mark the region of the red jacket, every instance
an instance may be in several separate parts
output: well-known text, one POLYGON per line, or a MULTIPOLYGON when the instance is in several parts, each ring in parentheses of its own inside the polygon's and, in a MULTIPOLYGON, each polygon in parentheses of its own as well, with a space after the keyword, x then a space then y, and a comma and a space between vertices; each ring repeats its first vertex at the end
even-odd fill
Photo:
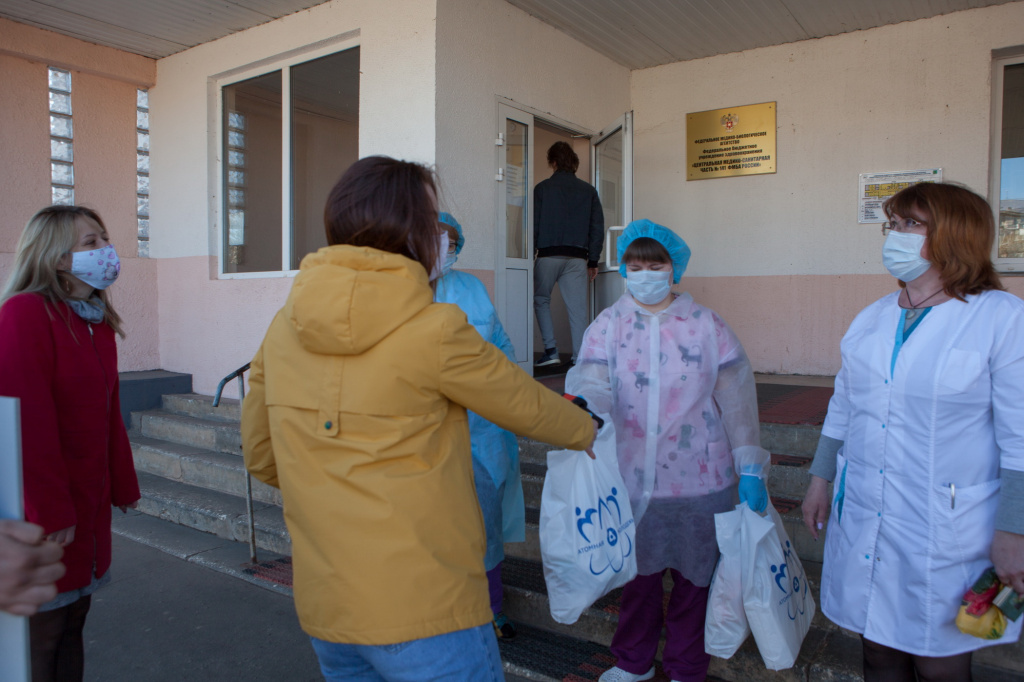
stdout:
POLYGON ((0 395, 20 398, 25 516, 27 520, 41 525, 47 534, 76 525, 74 542, 65 549, 63 560, 68 572, 56 585, 60 593, 89 585, 94 564, 97 578, 105 574, 111 562, 111 507, 131 504, 140 498, 130 445, 120 412, 116 336, 108 324, 88 324, 64 304, 52 305, 39 294, 18 294, 0 306, 0 395))

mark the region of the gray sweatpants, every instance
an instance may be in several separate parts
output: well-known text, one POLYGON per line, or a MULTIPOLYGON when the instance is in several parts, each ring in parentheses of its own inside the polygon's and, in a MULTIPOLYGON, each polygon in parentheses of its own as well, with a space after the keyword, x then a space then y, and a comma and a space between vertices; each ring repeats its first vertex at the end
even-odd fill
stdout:
POLYGON ((577 358, 587 324, 588 315, 587 306, 587 262, 580 258, 557 256, 537 258, 534 264, 534 309, 545 349, 557 347, 550 310, 551 293, 554 285, 558 284, 568 312, 573 347, 572 358, 577 358))

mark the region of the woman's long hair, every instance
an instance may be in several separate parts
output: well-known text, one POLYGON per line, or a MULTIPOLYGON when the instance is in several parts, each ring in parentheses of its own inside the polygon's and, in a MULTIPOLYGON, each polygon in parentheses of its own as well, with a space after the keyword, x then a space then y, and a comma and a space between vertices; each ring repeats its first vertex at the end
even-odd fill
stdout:
POLYGON ((963 186, 947 183, 921 182, 904 189, 885 201, 883 208, 887 216, 891 218, 896 215, 906 219, 916 210, 928 212, 927 233, 929 260, 939 268, 944 290, 947 295, 963 301, 966 295, 977 294, 987 290, 1004 290, 1003 286, 991 260, 991 253, 995 236, 995 226, 992 209, 985 199, 963 186))
MULTIPOLYGON (((93 210, 82 206, 53 205, 40 210, 28 221, 19 241, 12 271, 0 296, 0 304, 16 294, 25 293, 35 293, 41 295, 50 302, 70 326, 69 309, 59 304, 70 299, 68 292, 71 287, 69 274, 58 270, 59 261, 71 252, 78 242, 77 218, 93 221, 105 233, 106 228, 100 216, 93 210)), ((123 338, 122 320, 112 305, 108 291, 98 289, 92 294, 104 304, 104 322, 123 338)))
POLYGON ((438 258, 439 240, 436 186, 432 172, 422 165, 381 156, 371 156, 357 161, 346 171, 330 193, 325 208, 324 219, 327 241, 330 246, 341 244, 369 247, 405 256, 420 263, 429 275, 436 266, 438 258))

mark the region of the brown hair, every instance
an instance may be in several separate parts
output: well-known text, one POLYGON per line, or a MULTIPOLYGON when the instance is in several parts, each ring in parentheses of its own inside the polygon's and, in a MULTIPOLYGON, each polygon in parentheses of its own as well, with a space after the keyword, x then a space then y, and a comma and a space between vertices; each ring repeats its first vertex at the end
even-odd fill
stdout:
POLYGON ((553 165, 556 171, 567 171, 575 174, 579 165, 579 160, 578 156, 569 144, 563 141, 557 141, 547 150, 547 158, 549 165, 553 165))
MULTIPOLYGON (((69 300, 69 274, 58 270, 58 264, 63 257, 70 253, 79 240, 76 219, 92 220, 105 234, 107 229, 96 211, 83 206, 53 205, 40 210, 30 218, 19 240, 13 269, 0 296, 0 303, 15 295, 22 293, 35 293, 41 295, 60 311, 59 303, 69 300)), ((104 304, 104 322, 124 339, 122 320, 113 307, 109 290, 97 290, 92 294, 104 304)), ((64 318, 70 329, 69 309, 64 318)))
POLYGON ((420 164, 398 160, 384 156, 372 156, 358 160, 345 172, 330 193, 325 207, 324 220, 328 245, 344 244, 369 247, 405 256, 420 263, 430 274, 438 260, 438 215, 436 199, 436 186, 432 171, 420 164))
POLYGON ((911 217, 915 210, 928 213, 926 222, 929 260, 940 269, 940 277, 947 295, 963 301, 966 295, 977 294, 987 290, 1004 290, 991 260, 991 252, 995 235, 995 225, 991 208, 985 199, 965 187, 956 184, 923 182, 907 187, 885 201, 883 208, 887 216, 911 217))
POLYGON ((623 254, 622 262, 627 264, 634 261, 657 262, 673 265, 670 255, 666 248, 658 241, 649 237, 638 237, 630 243, 623 254))

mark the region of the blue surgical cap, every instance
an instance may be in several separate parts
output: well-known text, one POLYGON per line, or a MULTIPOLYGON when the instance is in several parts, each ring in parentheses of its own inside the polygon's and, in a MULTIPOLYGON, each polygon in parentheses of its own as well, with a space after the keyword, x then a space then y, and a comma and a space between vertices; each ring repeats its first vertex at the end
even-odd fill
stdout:
POLYGON ((440 222, 450 226, 454 227, 458 235, 455 254, 458 255, 461 251, 465 243, 465 240, 462 228, 458 221, 449 212, 441 212, 439 215, 440 222))
POLYGON ((645 237, 653 239, 659 243, 668 251, 673 267, 673 282, 678 283, 688 264, 691 254, 691 250, 683 239, 669 229, 646 219, 631 221, 617 241, 617 256, 620 263, 619 271, 622 276, 626 278, 626 264, 623 259, 626 249, 637 238, 645 237))

